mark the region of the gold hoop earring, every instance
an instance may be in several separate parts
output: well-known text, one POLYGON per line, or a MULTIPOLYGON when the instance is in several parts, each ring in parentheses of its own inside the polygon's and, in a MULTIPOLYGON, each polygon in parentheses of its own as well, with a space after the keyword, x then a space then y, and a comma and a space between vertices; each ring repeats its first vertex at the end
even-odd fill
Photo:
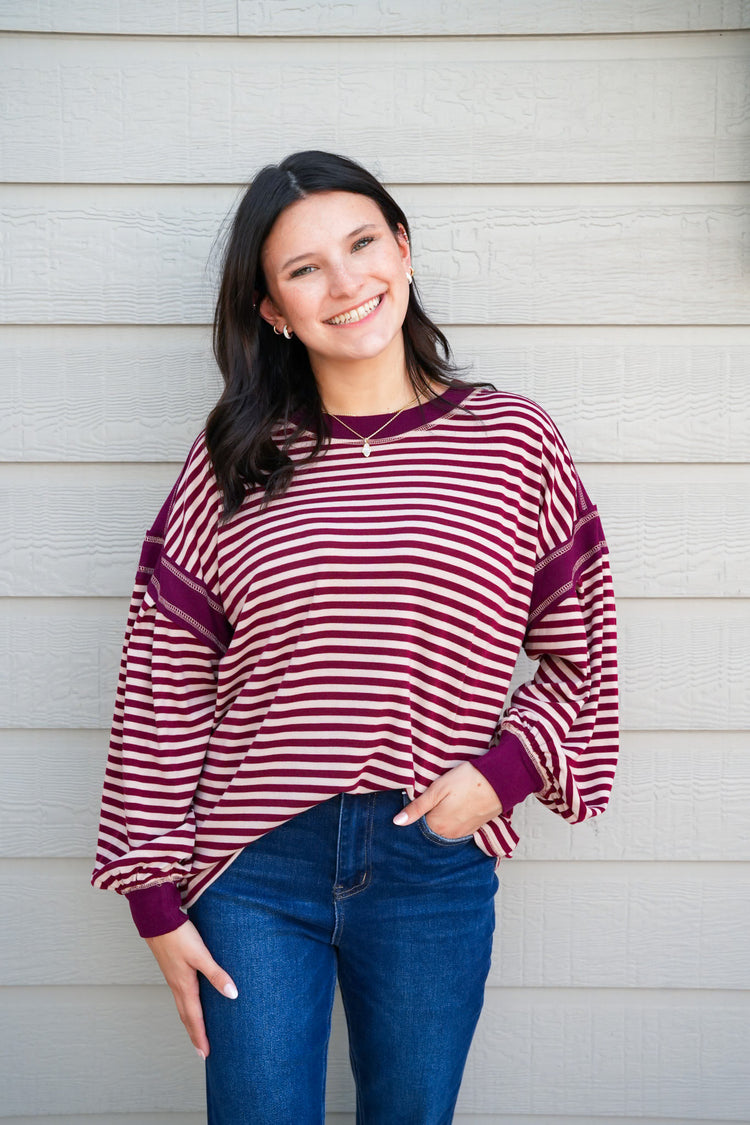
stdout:
POLYGON ((272 325, 272 326, 274 334, 278 335, 282 335, 281 331, 278 330, 275 324, 272 325))

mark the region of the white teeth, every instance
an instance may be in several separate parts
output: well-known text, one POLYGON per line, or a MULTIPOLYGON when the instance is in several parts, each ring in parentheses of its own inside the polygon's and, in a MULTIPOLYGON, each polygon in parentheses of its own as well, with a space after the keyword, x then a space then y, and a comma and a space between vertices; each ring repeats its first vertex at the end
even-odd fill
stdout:
POLYGON ((356 322, 368 315, 379 305, 381 298, 382 297, 378 296, 355 309, 330 319, 326 323, 337 325, 356 322))

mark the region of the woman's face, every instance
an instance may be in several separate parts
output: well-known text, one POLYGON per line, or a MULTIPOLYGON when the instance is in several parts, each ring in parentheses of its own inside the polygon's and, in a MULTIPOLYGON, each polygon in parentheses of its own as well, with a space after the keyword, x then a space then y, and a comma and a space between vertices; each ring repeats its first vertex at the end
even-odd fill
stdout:
POLYGON ((314 372, 321 364, 371 359, 391 349, 395 357, 403 355, 402 327, 408 306, 410 257, 408 240, 402 227, 395 237, 377 204, 370 197, 348 192, 329 192, 312 194, 287 207, 277 219, 262 249, 262 263, 268 294, 260 303, 260 314, 280 331, 286 323, 307 348, 314 372))

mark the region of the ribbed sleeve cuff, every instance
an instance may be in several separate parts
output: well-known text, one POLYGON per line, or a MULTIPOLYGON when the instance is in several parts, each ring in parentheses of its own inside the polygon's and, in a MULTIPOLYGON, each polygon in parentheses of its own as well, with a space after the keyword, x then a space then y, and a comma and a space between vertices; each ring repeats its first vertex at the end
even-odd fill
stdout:
POLYGON ((134 890, 126 894, 133 919, 141 937, 154 937, 173 931, 189 919, 181 909, 182 899, 176 883, 168 881, 150 887, 134 890))
POLYGON ((529 794, 542 791, 545 784, 519 739, 508 731, 502 731, 497 744, 489 749, 484 755, 471 759, 471 763, 490 783, 495 791, 502 806, 503 814, 507 814, 513 806, 524 800, 529 794))

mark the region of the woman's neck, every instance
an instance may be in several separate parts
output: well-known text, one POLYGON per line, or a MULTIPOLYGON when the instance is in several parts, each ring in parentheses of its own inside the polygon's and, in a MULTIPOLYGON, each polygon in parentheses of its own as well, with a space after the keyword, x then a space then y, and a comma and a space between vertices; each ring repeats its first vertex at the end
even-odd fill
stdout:
POLYGON ((316 381, 324 410, 335 416, 367 416, 391 413, 426 401, 445 390, 444 386, 431 382, 427 392, 416 392, 406 372, 398 376, 391 372, 386 375, 380 373, 371 377, 361 371, 344 378, 321 379, 316 373, 316 381))
POLYGON ((323 409, 333 416, 353 417, 358 416, 365 417, 391 413, 426 402, 444 390, 443 386, 433 385, 432 391, 416 393, 410 382, 399 393, 356 396, 334 400, 334 404, 340 400, 340 405, 331 405, 325 395, 321 395, 323 409))
POLYGON ((367 416, 391 413, 428 400, 444 390, 443 386, 431 383, 432 390, 417 395, 408 376, 402 346, 398 353, 384 354, 354 361, 331 362, 329 357, 309 356, 323 407, 330 415, 367 416))

